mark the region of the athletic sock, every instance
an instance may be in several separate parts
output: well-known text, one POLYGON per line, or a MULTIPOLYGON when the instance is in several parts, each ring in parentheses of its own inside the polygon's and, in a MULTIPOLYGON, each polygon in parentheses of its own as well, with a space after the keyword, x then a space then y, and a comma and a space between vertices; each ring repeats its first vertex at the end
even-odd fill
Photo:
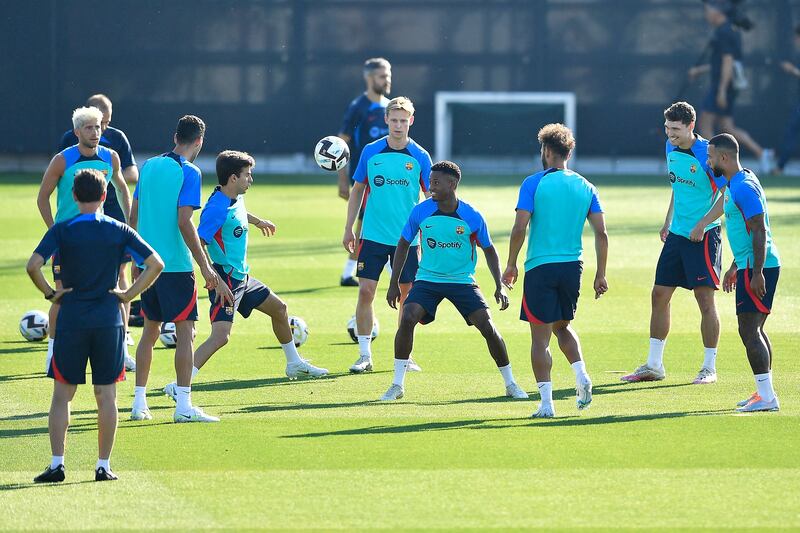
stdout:
POLYGON ((197 374, 199 373, 200 369, 196 367, 193 366, 192 371, 191 377, 193 381, 197 374))
POLYGON ((406 373, 408 366, 408 360, 394 359, 394 377, 393 384, 403 387, 406 373))
POLYGON ((45 373, 49 372, 49 368, 50 368, 53 355, 54 341, 53 337, 48 338, 48 343, 45 368, 45 373))
POLYGON ((56 469, 59 465, 63 465, 64 463, 64 456, 57 456, 53 455, 51 459, 50 469, 56 469))
POLYGON ((506 387, 511 385, 515 383, 510 362, 508 365, 502 367, 498 367, 498 371, 499 370, 504 380, 506 387))
POLYGON ((300 363, 301 359, 293 340, 288 341, 290 342, 281 345, 285 355, 287 363, 300 363))
POLYGON ((342 274, 342 278, 346 279, 355 276, 357 265, 357 260, 351 259, 348 258, 345 264, 342 274))
POLYGON ((650 345, 648 357, 647 366, 652 369, 660 369, 663 365, 663 355, 666 339, 663 340, 654 338, 650 338, 650 345))
POLYGON ((371 335, 357 335, 358 342, 359 346, 359 352, 361 356, 367 356, 371 358, 372 355, 371 350, 371 335))
POLYGON ((537 382, 537 386, 539 390, 541 398, 541 403, 544 405, 548 405, 552 406, 552 382, 537 382))
POLYGON ((104 459, 98 458, 98 460, 96 464, 96 469, 103 467, 106 471, 106 472, 110 472, 110 466, 109 459, 104 459))
POLYGON ((764 401, 771 402, 775 397, 775 392, 773 388, 771 372, 762 374, 754 375, 758 394, 764 401))
POLYGON ((147 409, 146 392, 146 386, 135 386, 134 393, 134 399, 133 408, 141 410, 147 409))
POLYGON ((192 409, 191 396, 191 387, 189 386, 187 387, 177 386, 176 410, 181 413, 185 413, 192 409))
POLYGON ((575 374, 576 382, 578 386, 591 380, 586 370, 585 362, 584 360, 580 360, 576 362, 571 364, 571 366, 575 374))
POLYGON ((715 365, 717 353, 717 348, 712 348, 704 347, 704 360, 703 367, 715 371, 715 365))

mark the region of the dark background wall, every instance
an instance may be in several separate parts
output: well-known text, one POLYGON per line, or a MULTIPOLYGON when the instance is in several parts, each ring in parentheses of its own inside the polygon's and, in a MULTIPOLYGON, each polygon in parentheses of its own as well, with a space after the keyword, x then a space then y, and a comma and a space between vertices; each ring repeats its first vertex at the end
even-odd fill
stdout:
MULTIPOLYGON (((363 89, 360 67, 366 57, 383 55, 393 62, 393 95, 409 95, 419 107, 413 137, 433 149, 433 98, 436 90, 571 91, 577 93, 580 152, 584 155, 649 156, 662 144, 661 110, 673 100, 710 35, 699 0, 410 0, 389 2, 370 0, 311 1, 203 0, 105 0, 4 0, 0 23, 2 42, 0 92, 5 127, 0 129, 0 153, 44 153, 53 151, 60 133, 70 127, 69 113, 93 92, 106 92, 115 103, 114 124, 127 132, 137 152, 169 149, 175 121, 184 113, 199 114, 209 124, 206 145, 210 150, 235 147, 262 154, 306 152, 320 136, 337 132, 346 104, 363 89)), ((744 35, 745 60, 752 87, 739 97, 737 121, 769 147, 778 143, 788 111, 797 103, 798 83, 778 69, 780 60, 792 58, 792 28, 800 19, 800 0, 750 0, 744 4, 757 27, 744 35)), ((683 96, 698 106, 708 79, 691 85, 683 96)), ((530 125, 531 137, 540 124, 530 125)))

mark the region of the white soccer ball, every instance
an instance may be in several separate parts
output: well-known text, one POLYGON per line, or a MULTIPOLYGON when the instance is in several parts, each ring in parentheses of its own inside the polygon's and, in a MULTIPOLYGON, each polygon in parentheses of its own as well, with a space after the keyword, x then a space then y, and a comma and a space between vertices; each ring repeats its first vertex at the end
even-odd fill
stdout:
POLYGON ((320 140, 317 144, 314 150, 315 161, 322 169, 330 171, 335 171, 344 167, 348 162, 350 158, 350 152, 347 143, 342 139, 336 136, 327 136, 320 140))
POLYGON ((177 339, 176 330, 175 324, 171 322, 164 322, 161 327, 159 339, 164 346, 168 348, 175 348, 177 343, 177 339))
POLYGON ((308 328, 305 322, 302 318, 294 316, 289 316, 289 323, 291 330, 294 343, 297 348, 307 341, 309 334, 308 328))
MULTIPOLYGON (((350 318, 347 324, 347 331, 351 338, 353 342, 358 342, 356 331, 356 319, 355 315, 350 318)), ((379 334, 379 322, 375 317, 371 336, 373 341, 379 334)))
POLYGON ((21 334, 27 341, 39 341, 43 340, 47 337, 47 333, 49 322, 48 315, 41 311, 33 310, 25 313, 20 321, 19 328, 21 334))

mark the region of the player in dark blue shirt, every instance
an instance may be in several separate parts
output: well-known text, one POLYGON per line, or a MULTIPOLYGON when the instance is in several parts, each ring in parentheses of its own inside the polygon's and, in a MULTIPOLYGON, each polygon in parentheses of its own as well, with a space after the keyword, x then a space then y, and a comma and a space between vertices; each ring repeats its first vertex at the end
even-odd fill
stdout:
MULTIPOLYGON (((365 61, 363 71, 366 90, 348 105, 338 136, 349 143, 351 157, 349 166, 339 170, 339 196, 345 200, 349 198, 350 186, 354 183, 353 176, 363 150, 366 145, 388 134, 388 126, 385 121, 385 110, 389 101, 387 97, 391 91, 391 64, 385 58, 370 58, 365 61)), ((341 286, 357 286, 358 282, 355 277, 357 264, 357 254, 351 253, 346 262, 340 282, 341 286)), ((363 207, 359 219, 363 218, 363 207)), ((358 227, 356 233, 361 233, 358 227)))
POLYGON ((61 304, 54 350, 48 373, 55 382, 48 423, 53 458, 49 467, 33 480, 38 483, 63 481, 65 477, 63 457, 69 418, 69 405, 79 384, 86 384, 86 363, 91 361, 92 379, 98 410, 99 458, 96 466, 95 481, 117 480, 110 468, 109 459, 113 447, 117 423, 116 383, 124 378, 124 338, 123 317, 120 304, 128 302, 150 285, 160 273, 163 265, 159 256, 128 226, 102 214, 101 207, 106 195, 106 179, 98 169, 83 169, 76 174, 73 186, 73 195, 81 214, 50 227, 28 262, 27 271, 33 282, 49 302, 61 304), (117 285, 119 267, 127 253, 148 266, 128 290, 120 290, 117 285), (61 288, 53 289, 40 271, 45 262, 57 250, 60 256, 61 272, 61 288))
POLYGON ((693 78, 705 72, 710 72, 710 88, 701 105, 702 112, 698 120, 698 128, 702 136, 709 139, 719 132, 725 132, 733 134, 739 142, 759 158, 762 172, 767 173, 771 170, 773 151, 762 147, 743 129, 734 125, 733 110, 738 91, 744 89, 748 86, 742 64, 742 38, 740 29, 750 29, 750 21, 744 21, 737 15, 734 3, 730 0, 705 0, 705 18, 714 29, 709 46, 711 51, 710 64, 696 66, 689 69, 689 77, 693 78))
MULTIPOLYGON (((113 110, 112 102, 106 95, 96 94, 88 97, 86 107, 97 107, 102 112, 100 145, 115 151, 119 157, 122 176, 127 184, 135 184, 138 180, 139 172, 127 137, 123 131, 110 126, 113 110)), ((121 222, 126 222, 125 214, 119 204, 113 184, 109 183, 106 200, 103 205, 104 214, 121 222)), ((71 129, 63 134, 58 151, 62 151, 77 144, 78 140, 73 130, 71 129)), ((119 285, 123 290, 130 285, 130 279, 126 271, 131 258, 126 258, 124 263, 120 269, 119 280, 119 285)), ((127 328, 130 305, 126 304, 125 309, 126 345, 133 345, 133 341, 127 328)), ((126 354, 126 370, 135 371, 135 360, 126 354)))
MULTIPOLYGON (((778 161, 774 170, 776 174, 783 174, 785 165, 789 160, 796 145, 798 135, 800 132, 800 86, 798 89, 798 96, 792 113, 787 125, 783 143, 779 152, 779 156, 778 161)), ((796 79, 800 80, 800 57, 796 57, 794 62, 786 60, 781 63, 781 67, 783 71, 796 79)), ((800 49, 800 25, 797 25, 794 30, 794 35, 795 55, 797 56, 800 49)))

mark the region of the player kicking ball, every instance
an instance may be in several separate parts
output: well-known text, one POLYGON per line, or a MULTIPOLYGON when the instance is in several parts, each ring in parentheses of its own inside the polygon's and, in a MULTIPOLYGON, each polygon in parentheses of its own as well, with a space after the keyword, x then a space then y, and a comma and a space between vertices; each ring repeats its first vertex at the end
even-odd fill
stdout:
MULTIPOLYGON (((780 271, 780 259, 771 233, 765 193, 756 175, 748 169, 743 169, 739 161, 739 144, 731 134, 720 134, 710 139, 708 149, 708 162, 716 175, 725 177, 728 181, 728 187, 724 194, 724 210, 728 239, 735 260, 723 277, 723 288, 727 293, 735 290, 738 327, 756 383, 757 391, 748 398, 737 404, 740 412, 779 411, 779 402, 773 387, 771 369, 773 356, 771 344, 763 327, 770 313, 780 271)), ((703 220, 716 220, 722 213, 716 205, 703 220)))
POLYGON ((461 178, 460 168, 453 162, 443 161, 432 165, 430 177, 431 197, 413 208, 397 244, 387 298, 389 305, 396 310, 401 296, 400 278, 411 244, 419 234, 423 253, 415 279, 403 306, 400 322, 395 338, 394 378, 391 386, 380 399, 386 401, 401 399, 404 394, 404 381, 413 345, 414 329, 418 323, 428 324, 434 320, 438 305, 445 298, 454 304, 469 325, 474 325, 484 337, 490 352, 505 382, 507 396, 515 398, 528 398, 528 394, 515 383, 504 341, 493 323, 486 303, 475 281, 475 270, 477 261, 476 244, 482 248, 496 287, 494 298, 504 311, 509 305, 508 297, 500 281, 500 261, 490 238, 487 226, 481 214, 468 204, 458 199, 456 191, 461 178))
MULTIPOLYGON (((250 276, 246 255, 248 240, 248 225, 253 224, 266 236, 272 236, 277 229, 273 223, 250 214, 245 207, 244 196, 253 183, 252 170, 256 164, 253 157, 244 152, 227 150, 220 153, 216 160, 216 171, 219 183, 203 208, 201 213, 198 234, 209 255, 214 269, 233 294, 233 305, 227 305, 222 298, 217 302, 215 289, 209 290, 209 300, 216 303, 210 307, 211 334, 207 340, 197 348, 194 354, 193 379, 208 360, 228 342, 232 328, 235 311, 247 319, 255 309, 271 317, 273 330, 284 351, 287 364, 285 373, 291 380, 300 377, 319 377, 329 374, 327 369, 315 367, 300 356, 294 344, 285 303, 263 283, 250 276)), ((172 382, 165 387, 164 392, 174 400, 177 396, 177 382, 172 382)))

